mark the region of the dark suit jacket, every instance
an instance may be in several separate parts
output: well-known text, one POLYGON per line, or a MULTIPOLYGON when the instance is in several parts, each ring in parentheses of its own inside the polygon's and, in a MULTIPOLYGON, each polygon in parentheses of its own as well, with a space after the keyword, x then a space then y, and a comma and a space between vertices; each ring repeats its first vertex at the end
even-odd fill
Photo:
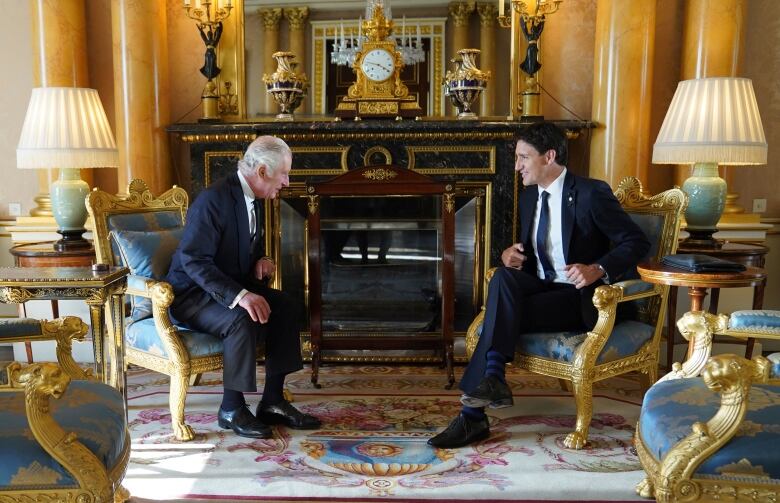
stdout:
POLYGON ((187 310, 199 308, 198 304, 205 304, 210 298, 227 308, 243 288, 247 288, 253 280, 252 270, 255 262, 263 254, 260 248, 250 257, 250 235, 247 208, 238 175, 234 172, 201 192, 188 211, 187 222, 182 240, 174 255, 166 280, 173 286, 176 302, 187 298, 187 310))
MULTIPOLYGON (((607 183, 602 181, 578 176, 567 170, 562 194, 561 223, 565 263, 599 264, 603 267, 612 283, 623 279, 648 252, 650 244, 644 233, 623 210, 607 183)), ((520 226, 520 240, 528 252, 522 270, 536 277, 537 263, 534 252, 533 220, 538 199, 538 187, 534 185, 526 188, 519 196, 520 226)), ((597 281, 582 290, 584 319, 589 322, 594 313, 591 300, 594 291, 603 281, 597 281)))

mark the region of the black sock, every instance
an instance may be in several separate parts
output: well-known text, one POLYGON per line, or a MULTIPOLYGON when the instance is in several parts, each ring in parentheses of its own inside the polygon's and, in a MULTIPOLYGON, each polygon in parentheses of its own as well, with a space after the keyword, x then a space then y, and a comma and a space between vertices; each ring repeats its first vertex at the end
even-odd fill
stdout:
POLYGON ((265 383, 262 395, 261 404, 266 405, 276 405, 284 399, 283 390, 285 374, 275 374, 273 375, 266 375, 265 383))
POLYGON ((222 410, 228 412, 233 411, 245 405, 245 401, 243 393, 239 391, 228 389, 224 389, 223 393, 223 397, 221 406, 222 410))
POLYGON ((462 414, 467 417, 474 420, 481 420, 486 416, 484 407, 476 408, 463 405, 461 411, 462 414))

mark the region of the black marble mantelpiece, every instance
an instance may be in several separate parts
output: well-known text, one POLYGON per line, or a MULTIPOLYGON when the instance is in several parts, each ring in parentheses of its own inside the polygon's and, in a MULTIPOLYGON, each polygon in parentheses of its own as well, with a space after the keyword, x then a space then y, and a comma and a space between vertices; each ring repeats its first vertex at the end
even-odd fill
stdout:
MULTIPOLYGON (((489 248, 489 263, 496 264, 502 250, 514 241, 514 227, 517 220, 516 201, 521 185, 514 172, 514 135, 524 124, 516 121, 488 120, 465 121, 461 120, 383 120, 339 121, 303 118, 294 122, 277 122, 273 121, 175 124, 166 129, 189 147, 189 179, 181 172, 179 183, 186 188, 193 198, 206 186, 235 169, 236 162, 251 141, 259 135, 273 135, 284 139, 294 151, 291 187, 301 189, 306 182, 316 182, 365 165, 390 163, 411 169, 438 179, 455 181, 459 188, 484 188, 490 205, 485 212, 489 227, 485 235, 489 248)), ((570 170, 587 175, 587 156, 589 134, 578 134, 593 126, 589 121, 552 121, 570 132, 570 170)))

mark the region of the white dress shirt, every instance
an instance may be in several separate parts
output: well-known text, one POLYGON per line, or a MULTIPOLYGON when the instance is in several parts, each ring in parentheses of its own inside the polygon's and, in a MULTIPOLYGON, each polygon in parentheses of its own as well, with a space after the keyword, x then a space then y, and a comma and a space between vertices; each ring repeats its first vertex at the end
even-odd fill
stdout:
POLYGON ((547 200, 550 220, 550 232, 546 244, 546 251, 555 271, 554 282, 573 284, 567 277, 564 269, 565 263, 562 235, 562 202, 564 182, 567 171, 565 167, 560 175, 546 188, 538 186, 538 198, 533 222, 532 239, 534 246, 534 251, 537 261, 537 274, 540 279, 545 279, 544 271, 535 245, 541 207, 541 201, 542 192, 546 191, 549 195, 547 200))

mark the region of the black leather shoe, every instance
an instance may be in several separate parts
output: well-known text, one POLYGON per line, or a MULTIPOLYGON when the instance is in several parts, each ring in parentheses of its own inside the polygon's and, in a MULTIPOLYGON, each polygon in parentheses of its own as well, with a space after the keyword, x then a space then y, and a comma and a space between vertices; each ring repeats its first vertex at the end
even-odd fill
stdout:
POLYGON ((472 419, 461 413, 454 419, 445 430, 426 441, 430 445, 439 448, 455 448, 465 446, 474 442, 488 438, 490 434, 487 416, 485 416, 481 419, 472 419))
POLYGON ((321 421, 317 418, 311 415, 303 413, 297 409, 286 400, 273 405, 266 405, 261 402, 257 408, 256 414, 259 419, 267 424, 282 424, 294 429, 315 429, 321 427, 321 421))
POLYGON ((496 408, 503 408, 513 406, 513 399, 511 390, 506 383, 491 375, 484 378, 472 392, 462 395, 460 400, 463 405, 475 408, 485 407, 496 408))
POLYGON ((251 438, 270 438, 272 435, 272 430, 254 417, 246 405, 232 411, 225 411, 220 407, 218 414, 218 425, 224 429, 231 429, 239 436, 251 438))

